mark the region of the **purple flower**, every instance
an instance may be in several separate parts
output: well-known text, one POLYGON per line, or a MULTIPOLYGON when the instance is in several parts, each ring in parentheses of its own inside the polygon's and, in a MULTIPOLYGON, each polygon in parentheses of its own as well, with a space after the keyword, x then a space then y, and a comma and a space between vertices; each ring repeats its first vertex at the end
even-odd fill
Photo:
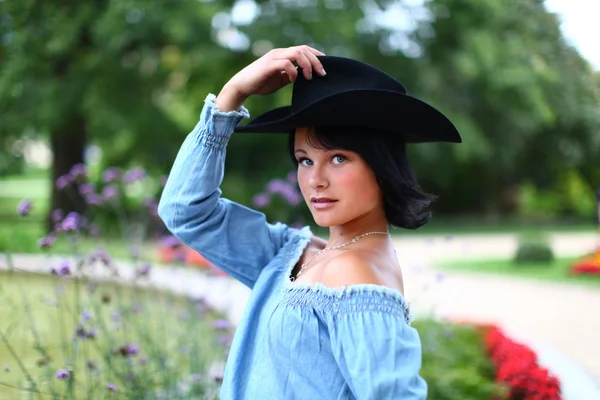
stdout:
POLYGON ((121 314, 118 312, 113 312, 113 315, 112 313, 111 317, 113 320, 113 321, 117 322, 121 320, 121 314))
POLYGON ((79 186, 79 193, 83 196, 89 195, 90 194, 94 192, 94 185, 90 183, 84 183, 80 185, 79 186))
POLYGON ((38 243, 38 247, 41 249, 48 249, 52 247, 54 245, 56 238, 53 234, 49 234, 48 236, 43 237, 39 239, 38 243))
POLYGON ((81 216, 76 212, 70 212, 65 218, 62 222, 61 229, 65 232, 75 232, 79 229, 79 225, 81 221, 81 216))
POLYGON ((287 181, 292 184, 296 184, 298 182, 297 179, 297 172, 295 171, 289 172, 286 178, 287 181))
POLYGON ((96 338, 97 334, 97 330, 95 328, 91 328, 87 330, 86 334, 86 338, 91 339, 92 339, 96 338))
POLYGON ((81 315, 81 318, 83 322, 87 322, 91 320, 92 319, 92 315, 91 313, 87 311, 83 311, 81 315))
POLYGON ((64 213, 62 209, 54 209, 51 214, 51 218, 54 223, 58 223, 58 222, 62 221, 63 217, 64 217, 64 213))
POLYGON ((70 375, 69 371, 62 369, 56 372, 56 378, 60 380, 65 380, 69 378, 70 376, 70 375))
POLYGON ((24 200, 19 203, 19 204, 17 208, 18 215, 25 216, 29 215, 32 206, 32 202, 29 200, 24 200))
POLYGON ((107 389, 110 391, 115 392, 117 391, 117 387, 116 385, 112 383, 108 383, 107 385, 107 389))
POLYGON ((147 263, 145 263, 136 270, 136 275, 139 277, 143 277, 148 276, 151 270, 151 265, 147 263))
POLYGON ((100 261, 106 266, 110 265, 112 261, 109 254, 104 250, 100 249, 99 249, 90 255, 89 260, 90 265, 96 261, 100 261))
POLYGON ((283 180, 279 179, 273 179, 267 183, 267 191, 270 193, 280 193, 284 190, 289 186, 289 184, 283 180))
POLYGON ((217 329, 222 330, 226 330, 230 328, 230 324, 229 321, 222 319, 220 319, 215 321, 214 326, 217 329))
POLYGON ((262 208, 267 206, 270 202, 270 198, 268 194, 264 193, 260 193, 260 194, 255 195, 252 200, 253 205, 258 208, 262 208))
POLYGON ((199 298, 194 300, 195 304, 195 309, 198 314, 205 314, 209 308, 207 303, 205 299, 203 298, 199 298))
POLYGON ((81 325, 79 325, 76 327, 76 331, 75 333, 77 337, 82 338, 86 338, 86 332, 85 328, 81 325))
POLYGON ((172 248, 176 248, 180 246, 181 242, 174 236, 164 236, 161 240, 162 245, 166 247, 172 248))
POLYGON ((141 305, 136 303, 132 305, 132 311, 137 314, 141 312, 142 312, 142 307, 141 305))
POLYGON ((85 200, 87 204, 97 206, 101 206, 104 202, 102 197, 99 195, 95 193, 90 193, 86 195, 85 196, 85 200))
POLYGON ((290 205, 295 206, 299 204, 302 200, 301 196, 299 194, 293 187, 289 186, 284 188, 283 189, 280 193, 286 200, 290 205))
POLYGON ((267 189, 268 193, 275 194, 280 194, 290 205, 295 206, 299 204, 302 200, 302 198, 296 189, 293 185, 283 180, 279 179, 274 179, 269 181, 267 185, 267 189))
POLYGON ((137 181, 142 180, 146 177, 146 173, 144 169, 140 168, 133 168, 127 171, 126 171, 123 177, 123 182, 128 184, 137 181))
POLYGON ((83 178, 87 176, 87 171, 85 165, 81 163, 80 163, 73 165, 69 172, 69 175, 73 181, 81 180, 83 178))
POLYGON ((56 276, 62 277, 67 276, 71 274, 71 266, 69 262, 65 260, 62 260, 57 267, 52 267, 51 271, 53 275, 58 275, 56 276))
POLYGON ((60 190, 62 190, 68 186, 72 183, 72 181, 71 177, 67 174, 60 176, 56 181, 56 187, 60 190))
POLYGON ((118 195, 118 189, 116 185, 112 184, 105 186, 102 191, 102 198, 107 201, 110 201, 116 199, 118 195))
POLYGON ((109 183, 114 181, 120 179, 121 175, 121 171, 119 168, 115 167, 110 167, 103 172, 103 180, 105 183, 109 183))
POLYGON ((125 347, 126 355, 128 356, 137 355, 139 352, 139 346, 135 344, 127 344, 125 347))

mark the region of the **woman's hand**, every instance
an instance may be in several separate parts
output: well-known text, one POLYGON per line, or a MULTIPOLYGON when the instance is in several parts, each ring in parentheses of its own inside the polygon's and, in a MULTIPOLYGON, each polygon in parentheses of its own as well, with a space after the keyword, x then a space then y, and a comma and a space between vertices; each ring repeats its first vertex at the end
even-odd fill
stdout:
POLYGON ((298 72, 294 62, 303 70, 304 78, 311 80, 313 74, 326 75, 323 67, 317 57, 325 54, 307 45, 279 49, 273 49, 240 71, 227 82, 217 97, 215 103, 218 109, 223 112, 238 110, 246 99, 252 95, 257 94, 265 95, 273 93, 296 80, 298 72))

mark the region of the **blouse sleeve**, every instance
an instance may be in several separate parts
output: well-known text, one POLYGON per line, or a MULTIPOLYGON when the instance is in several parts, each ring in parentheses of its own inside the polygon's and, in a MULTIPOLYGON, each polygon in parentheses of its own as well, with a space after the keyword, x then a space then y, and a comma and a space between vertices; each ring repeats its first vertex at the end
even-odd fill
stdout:
POLYGON ((264 214, 221 197, 220 185, 223 181, 226 146, 235 128, 243 118, 249 118, 249 112, 243 107, 237 111, 224 113, 219 111, 214 103, 215 96, 211 94, 207 97, 198 123, 194 129, 186 138, 177 154, 159 203, 158 213, 169 231, 187 246, 197 251, 210 262, 247 286, 252 288, 262 269, 277 253, 283 243, 287 228, 283 223, 271 224, 267 222, 264 214))
POLYGON ((369 296, 356 296, 349 301, 340 303, 339 311, 334 314, 330 328, 330 338, 335 359, 351 391, 358 400, 394 399, 401 400, 427 399, 427 385, 423 378, 419 375, 422 355, 420 339, 417 331, 409 325, 410 319, 407 308, 402 307, 396 299, 389 298, 383 301, 384 296, 369 296))

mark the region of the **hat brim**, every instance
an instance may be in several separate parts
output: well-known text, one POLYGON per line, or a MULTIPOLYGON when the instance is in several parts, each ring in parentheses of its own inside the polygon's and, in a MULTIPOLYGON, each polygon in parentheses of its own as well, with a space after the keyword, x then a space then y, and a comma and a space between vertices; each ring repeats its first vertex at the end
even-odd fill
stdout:
POLYGON ((393 91, 381 90, 352 90, 325 97, 293 113, 290 106, 273 109, 260 115, 247 124, 236 127, 235 132, 244 133, 290 133, 299 127, 326 126, 371 128, 386 131, 403 136, 407 142, 446 142, 461 143, 462 139, 454 125, 438 110, 426 103, 416 98, 393 91))

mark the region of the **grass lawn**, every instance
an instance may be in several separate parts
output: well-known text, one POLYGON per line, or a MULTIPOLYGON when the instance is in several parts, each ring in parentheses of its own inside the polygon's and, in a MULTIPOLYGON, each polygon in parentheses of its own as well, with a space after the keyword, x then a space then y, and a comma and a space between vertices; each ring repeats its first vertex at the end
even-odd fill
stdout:
MULTIPOLYGON (((40 254, 44 251, 39 249, 37 245, 38 240, 44 235, 44 231, 41 225, 36 223, 22 223, 6 224, 0 225, 0 253, 7 251, 14 253, 34 253, 40 254)), ((117 237, 112 238, 101 237, 99 238, 83 238, 78 245, 78 251, 86 253, 94 251, 101 248, 107 252, 112 258, 123 259, 131 259, 131 254, 130 250, 134 243, 125 239, 117 237)), ((153 242, 144 242, 135 244, 140 248, 141 257, 144 261, 155 262, 158 260, 158 244, 153 242)), ((52 254, 73 254, 73 247, 65 237, 59 237, 51 251, 52 254)))
POLYGON ((94 287, 81 282, 77 286, 73 280, 65 281, 56 277, 45 277, 29 274, 0 273, 0 399, 18 399, 22 398, 51 399, 50 395, 28 397, 20 388, 28 387, 27 375, 31 376, 41 392, 48 393, 54 390, 63 398, 104 398, 109 393, 106 388, 108 382, 116 384, 121 394, 130 393, 139 384, 150 390, 170 387, 195 373, 204 373, 212 362, 224 360, 225 350, 217 341, 219 332, 214 328, 215 321, 221 316, 209 310, 200 309, 196 302, 151 290, 104 284, 94 287), (134 344, 139 347, 138 354, 127 356, 114 351, 125 344, 134 344), (72 369, 72 379, 60 381, 54 377, 59 369, 72 369), (93 337, 82 338, 76 331, 77 325, 82 325, 84 333, 96 330, 93 337), (91 315, 89 319, 83 317, 83 310, 91 315), (94 368, 89 367, 88 360, 96 363, 94 368), (127 381, 133 376, 141 381, 127 381), (21 365, 28 371, 26 375, 21 365))
POLYGON ((594 286, 600 288, 600 276, 578 275, 569 274, 569 270, 572 264, 576 259, 572 258, 560 258, 548 264, 539 264, 533 263, 515 264, 510 260, 481 260, 455 261, 438 264, 437 268, 441 270, 488 274, 498 274, 512 276, 521 278, 551 281, 568 284, 578 284, 594 286))

